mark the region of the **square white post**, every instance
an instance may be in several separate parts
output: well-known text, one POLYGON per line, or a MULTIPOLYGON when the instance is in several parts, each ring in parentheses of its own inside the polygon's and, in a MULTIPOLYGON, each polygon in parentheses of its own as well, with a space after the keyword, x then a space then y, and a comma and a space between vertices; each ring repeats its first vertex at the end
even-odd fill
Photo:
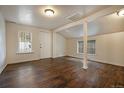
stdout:
POLYGON ((83 40, 83 46, 84 44, 83 49, 83 53, 84 51, 83 56, 83 69, 87 69, 88 68, 88 64, 86 63, 88 63, 87 58, 87 32, 88 30, 87 25, 87 21, 85 19, 83 22, 83 29, 84 33, 83 40))

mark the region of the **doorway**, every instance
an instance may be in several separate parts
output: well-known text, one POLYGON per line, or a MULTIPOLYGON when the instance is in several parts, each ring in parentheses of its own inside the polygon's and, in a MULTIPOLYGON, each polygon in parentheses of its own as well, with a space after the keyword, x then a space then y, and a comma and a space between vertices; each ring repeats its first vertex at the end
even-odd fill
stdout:
POLYGON ((42 59, 47 58, 51 58, 51 33, 49 32, 40 32, 40 58, 42 59))

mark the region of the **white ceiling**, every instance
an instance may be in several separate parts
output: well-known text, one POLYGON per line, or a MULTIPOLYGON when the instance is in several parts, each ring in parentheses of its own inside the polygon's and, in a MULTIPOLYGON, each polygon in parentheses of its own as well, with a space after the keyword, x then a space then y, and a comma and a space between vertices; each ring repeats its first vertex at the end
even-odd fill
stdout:
POLYGON ((89 5, 90 6, 84 5, 59 5, 53 6, 37 5, 13 5, 9 6, 5 5, 4 7, 4 5, 2 6, 1 4, 0 9, 0 13, 1 11, 3 15, 7 21, 10 21, 22 24, 30 25, 34 26, 39 27, 50 30, 57 28, 66 24, 70 23, 70 21, 66 19, 68 18, 66 17, 73 15, 73 14, 78 12, 81 13, 82 17, 84 17, 92 14, 105 8, 109 7, 110 6, 105 6, 89 5), (54 10, 55 12, 55 16, 51 17, 49 17, 45 16, 43 11, 45 11, 43 10, 47 8, 50 8, 54 10))
MULTIPOLYGON (((67 17, 71 16, 76 13, 80 13, 82 17, 82 18, 92 14, 103 9, 110 7, 111 6, 106 6, 88 5, 56 5, 52 6, 42 5, 13 5, 9 6, 5 5, 0 5, 0 10, 7 21, 16 22, 16 23, 29 25, 43 28, 44 29, 52 30, 58 28, 71 22, 73 21, 68 20, 67 17), (50 8, 54 10, 55 12, 55 16, 51 17, 49 17, 45 16, 44 11, 46 8, 50 8)), ((88 26, 88 35, 97 35, 107 33, 122 31, 124 31, 124 17, 120 17, 115 13, 98 19, 94 21, 89 23, 88 26)), ((72 38, 79 37, 83 36, 83 25, 79 25, 65 30, 64 31, 60 31, 59 33, 68 38, 72 38)))
MULTIPOLYGON (((109 33, 124 31, 124 16, 118 16, 117 13, 113 13, 113 14, 108 15, 93 21, 93 22, 88 23, 88 34, 89 36, 98 35, 109 33)), ((83 35, 83 25, 79 25, 65 30, 64 31, 60 31, 59 33, 68 38, 75 38, 82 37, 83 35)))

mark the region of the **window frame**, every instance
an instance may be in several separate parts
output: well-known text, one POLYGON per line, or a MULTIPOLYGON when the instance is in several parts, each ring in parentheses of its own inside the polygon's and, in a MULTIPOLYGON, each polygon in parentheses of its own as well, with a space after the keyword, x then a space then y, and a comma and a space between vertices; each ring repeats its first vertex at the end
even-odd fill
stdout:
MULTIPOLYGON (((77 40, 77 54, 83 54, 85 53, 80 53, 79 50, 79 42, 81 41, 85 42, 82 40, 77 40)), ((86 54, 91 55, 96 55, 96 40, 94 39, 90 39, 95 41, 95 53, 94 54, 88 53, 86 54)), ((89 39, 88 41, 90 41, 89 39)), ((87 43, 87 45, 88 45, 88 44, 87 43)), ((87 48, 87 50, 88 50, 88 49, 87 48)))
POLYGON ((79 42, 84 40, 77 40, 77 54, 84 54, 84 53, 79 52, 79 42))
POLYGON ((33 48, 32 44, 33 46, 32 41, 32 32, 28 31, 18 31, 17 40, 17 52, 15 53, 20 54, 29 54, 33 53, 33 48), (20 44, 20 40, 18 39, 20 39, 20 35, 22 32, 26 33, 30 33, 31 35, 31 51, 25 51, 21 52, 19 48, 20 46, 19 42, 20 44))

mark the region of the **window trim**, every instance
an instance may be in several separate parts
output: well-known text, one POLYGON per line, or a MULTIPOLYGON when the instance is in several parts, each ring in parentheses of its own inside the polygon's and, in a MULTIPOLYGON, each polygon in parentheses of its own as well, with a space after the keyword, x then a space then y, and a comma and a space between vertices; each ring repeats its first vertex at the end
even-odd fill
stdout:
MULTIPOLYGON (((78 43, 79 41, 83 41, 83 40, 77 40, 77 54, 82 54, 83 55, 84 53, 81 53, 79 52, 79 48, 78 47, 79 47, 79 44, 78 43)), ((87 55, 96 55, 96 48, 95 48, 95 54, 89 54, 88 52, 87 55)), ((97 41, 95 39, 91 39, 91 40, 95 40, 95 42, 97 41)), ((89 41, 89 40, 88 40, 89 41)), ((95 43, 96 44, 96 43, 95 43)), ((96 45, 95 45, 96 46, 96 45)))
POLYGON ((19 49, 19 43, 20 39, 19 41, 20 33, 24 32, 27 33, 31 33, 31 42, 32 40, 32 32, 28 31, 18 31, 17 34, 18 32, 17 39, 17 49, 16 54, 30 54, 34 53, 32 43, 31 44, 31 51, 27 52, 20 52, 19 49))
POLYGON ((80 53, 79 50, 79 41, 84 41, 82 40, 77 40, 77 54, 82 54, 84 53, 80 53))
POLYGON ((32 51, 30 52, 16 52, 16 54, 31 54, 35 52, 32 51))

